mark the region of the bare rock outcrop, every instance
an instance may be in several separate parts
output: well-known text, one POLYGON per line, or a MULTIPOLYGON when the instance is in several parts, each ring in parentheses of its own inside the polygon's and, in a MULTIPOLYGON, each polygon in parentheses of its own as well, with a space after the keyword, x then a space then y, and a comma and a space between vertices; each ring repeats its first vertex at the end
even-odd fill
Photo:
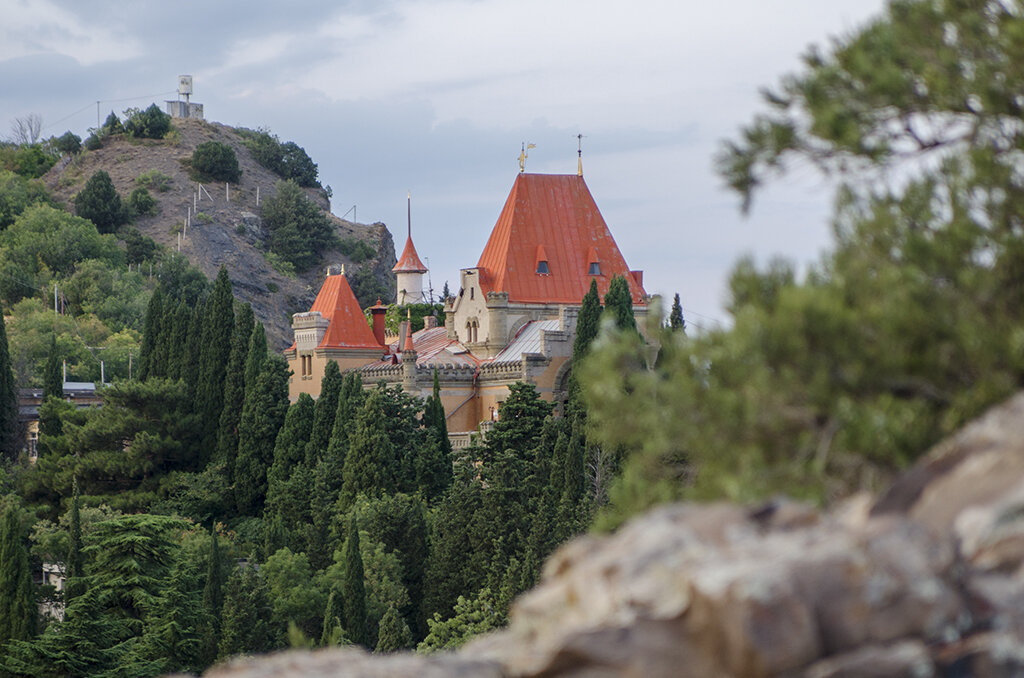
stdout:
POLYGON ((579 538, 561 549, 548 561, 541 583, 514 603, 509 628, 475 640, 456 654, 427 657, 412 655, 372 657, 360 652, 339 650, 241 661, 211 670, 210 676, 421 676, 440 675, 521 678, 585 677, 798 676, 813 678, 964 676, 1024 676, 1024 396, 1019 394, 939 445, 877 500, 858 496, 825 513, 784 499, 751 509, 726 504, 665 506, 631 522, 611 536, 579 538))

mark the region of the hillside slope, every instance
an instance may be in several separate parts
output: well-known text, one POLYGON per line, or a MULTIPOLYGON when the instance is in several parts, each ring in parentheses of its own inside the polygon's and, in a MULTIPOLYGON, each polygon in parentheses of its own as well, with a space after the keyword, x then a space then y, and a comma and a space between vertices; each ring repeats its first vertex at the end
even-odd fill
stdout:
MULTIPOLYGON (((291 278, 276 271, 264 257, 266 234, 260 223, 257 192, 261 203, 274 193, 279 177, 256 162, 233 127, 203 121, 174 119, 173 127, 177 130, 163 140, 128 139, 119 134, 106 139, 102 148, 81 154, 52 168, 43 178, 56 197, 72 212, 74 197, 96 170, 106 170, 124 200, 137 186, 137 177, 153 170, 169 177, 167 191, 150 190, 158 204, 157 215, 137 218, 134 225, 145 235, 174 251, 178 246, 178 235, 193 203, 201 217, 192 216, 190 227, 181 235, 180 251, 212 280, 222 264, 227 267, 237 298, 252 305, 257 318, 265 325, 272 348, 283 348, 291 343, 290 314, 308 310, 330 266, 336 271, 342 263, 350 273, 367 266, 392 296, 395 288, 391 268, 396 260, 392 237, 383 223, 359 224, 329 216, 340 238, 354 237, 369 243, 376 254, 373 258, 357 264, 337 250, 324 252, 320 265, 291 278), (200 199, 194 198, 199 186, 189 178, 187 163, 197 145, 212 140, 234 148, 243 175, 226 193, 224 184, 205 185, 200 199)), ((303 189, 312 200, 329 214, 329 201, 321 189, 303 189)))

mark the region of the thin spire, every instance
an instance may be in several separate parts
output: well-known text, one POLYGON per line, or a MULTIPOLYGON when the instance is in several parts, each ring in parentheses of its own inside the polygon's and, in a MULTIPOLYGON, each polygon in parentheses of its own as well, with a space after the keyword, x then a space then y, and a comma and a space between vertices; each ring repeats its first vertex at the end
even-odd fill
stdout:
POLYGON ((411 190, 407 194, 407 237, 411 240, 411 190))
POLYGON ((578 142, 578 176, 583 177, 582 156, 582 138, 584 138, 582 134, 578 132, 577 136, 578 142))

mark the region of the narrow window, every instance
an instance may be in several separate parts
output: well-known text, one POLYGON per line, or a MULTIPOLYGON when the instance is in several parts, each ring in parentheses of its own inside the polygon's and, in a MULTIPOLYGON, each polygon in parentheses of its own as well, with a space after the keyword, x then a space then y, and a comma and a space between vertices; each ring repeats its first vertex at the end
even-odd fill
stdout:
POLYGON ((550 273, 548 262, 543 260, 538 262, 537 267, 536 273, 542 275, 549 275, 550 273))
POLYGON ((600 263, 595 261, 589 264, 588 275, 597 276, 601 275, 600 263))
POLYGON ((474 298, 474 296, 475 288, 470 288, 470 299, 473 300, 474 298))

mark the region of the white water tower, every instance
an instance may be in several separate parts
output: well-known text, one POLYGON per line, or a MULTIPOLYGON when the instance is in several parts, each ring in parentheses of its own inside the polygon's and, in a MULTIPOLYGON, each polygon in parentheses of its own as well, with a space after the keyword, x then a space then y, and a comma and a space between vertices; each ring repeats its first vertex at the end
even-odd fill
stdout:
POLYGON ((193 92, 193 80, 191 75, 180 75, 177 90, 178 96, 178 100, 174 101, 166 101, 168 114, 175 118, 179 118, 204 119, 203 104, 195 104, 190 102, 190 97, 193 92))

